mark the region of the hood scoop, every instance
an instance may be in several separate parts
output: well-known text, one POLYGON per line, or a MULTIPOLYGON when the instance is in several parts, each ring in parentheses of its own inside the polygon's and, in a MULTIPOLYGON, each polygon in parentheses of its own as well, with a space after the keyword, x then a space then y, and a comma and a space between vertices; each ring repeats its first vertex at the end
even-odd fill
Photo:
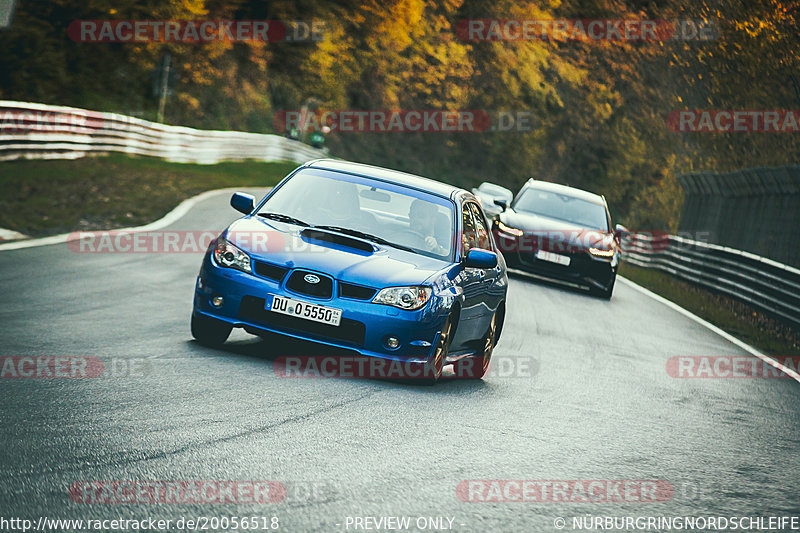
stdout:
POLYGON ((309 228, 302 231, 301 235, 306 239, 342 246, 370 254, 375 252, 375 248, 370 244, 362 240, 347 236, 313 228, 309 228))

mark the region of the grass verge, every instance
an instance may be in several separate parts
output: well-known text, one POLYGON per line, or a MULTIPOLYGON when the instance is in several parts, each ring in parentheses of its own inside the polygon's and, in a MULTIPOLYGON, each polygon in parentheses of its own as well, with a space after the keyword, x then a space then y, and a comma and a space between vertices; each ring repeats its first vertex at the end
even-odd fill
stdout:
POLYGON ((0 227, 12 229, 34 237, 80 230, 109 229, 146 224, 161 217, 183 200, 206 190, 228 187, 267 187, 275 184, 298 165, 292 162, 227 162, 214 165, 171 163, 152 158, 111 155, 73 160, 12 161, 0 163, 2 170, 0 181, 0 227))
POLYGON ((714 293, 677 279, 663 272, 651 269, 646 269, 623 263, 620 267, 619 273, 630 280, 668 299, 723 330, 767 354, 777 356, 800 355, 800 334, 781 322, 739 301, 714 293))

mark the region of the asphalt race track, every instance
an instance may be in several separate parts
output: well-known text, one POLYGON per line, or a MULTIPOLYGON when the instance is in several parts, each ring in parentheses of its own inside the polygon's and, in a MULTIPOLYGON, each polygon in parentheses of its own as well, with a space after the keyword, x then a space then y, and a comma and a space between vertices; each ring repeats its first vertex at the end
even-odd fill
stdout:
MULTIPOLYGON (((286 379, 275 374, 274 358, 283 354, 321 354, 318 347, 273 339, 263 340, 236 330, 222 351, 204 348, 191 339, 189 325, 193 288, 201 253, 79 254, 63 244, 0 252, 0 356, 93 356, 115 363, 115 375, 93 379, 0 379, 2 434, 0 440, 0 514, 5 517, 82 519, 276 516, 283 531, 356 531, 355 517, 411 517, 411 531, 418 531, 417 520, 444 517, 440 525, 459 531, 556 531, 559 517, 571 532, 573 516, 778 516, 800 513, 800 384, 790 379, 675 379, 666 373, 667 360, 675 356, 747 355, 741 349, 626 284, 618 283, 612 301, 603 301, 574 290, 519 277, 511 279, 506 325, 488 378, 477 382, 446 380, 433 387, 366 379, 286 379), (266 504, 238 503, 78 503, 69 496, 72 484, 96 480, 271 480, 287 488, 283 501, 266 504), (674 488, 666 501, 463 502, 456 489, 463 480, 657 480, 674 488)), ((218 230, 237 217, 224 194, 203 200, 169 230, 218 230)))

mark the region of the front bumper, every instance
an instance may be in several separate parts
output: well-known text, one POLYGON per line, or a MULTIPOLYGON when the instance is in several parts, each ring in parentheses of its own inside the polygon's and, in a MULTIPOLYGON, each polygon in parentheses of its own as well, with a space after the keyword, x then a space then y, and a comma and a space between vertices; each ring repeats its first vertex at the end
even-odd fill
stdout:
POLYGON ((552 252, 571 258, 568 266, 536 258, 536 249, 529 246, 525 248, 525 243, 500 231, 495 231, 495 238, 509 268, 516 269, 550 278, 571 282, 576 284, 604 289, 609 289, 614 281, 619 262, 619 251, 612 258, 601 258, 591 255, 587 250, 564 247, 567 251, 556 249, 552 252))
POLYGON ((448 310, 434 300, 438 297, 434 294, 426 306, 416 311, 406 311, 390 306, 370 303, 371 298, 364 300, 340 296, 337 287, 339 281, 334 279, 333 295, 329 298, 317 298, 291 291, 286 285, 291 269, 279 280, 218 266, 207 253, 195 286, 194 312, 220 320, 255 334, 269 332, 349 350, 367 356, 413 363, 424 363, 428 361, 447 317, 448 310), (276 313, 265 308, 268 295, 277 295, 325 306, 342 309, 342 317, 339 327, 276 313), (384 344, 388 336, 396 337, 401 342, 397 348, 391 349, 384 344), (225 301, 218 309, 211 304, 213 296, 222 296, 225 301))

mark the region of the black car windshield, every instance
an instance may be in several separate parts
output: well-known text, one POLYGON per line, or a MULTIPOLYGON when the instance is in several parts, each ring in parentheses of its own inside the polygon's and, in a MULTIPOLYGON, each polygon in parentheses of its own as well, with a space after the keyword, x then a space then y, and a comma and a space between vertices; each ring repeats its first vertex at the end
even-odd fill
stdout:
POLYGON ((448 200, 403 187, 392 186, 378 180, 362 179, 352 181, 319 175, 312 171, 302 171, 293 176, 276 191, 259 210, 258 214, 264 218, 306 227, 311 226, 330 231, 334 231, 369 240, 379 244, 410 250, 434 258, 448 260, 452 257, 453 237, 453 204, 448 200))
POLYGON ((528 189, 522 193, 513 205, 513 209, 518 212, 527 212, 546 217, 565 221, 584 228, 605 231, 609 230, 607 215, 604 206, 572 196, 536 189, 528 189))

